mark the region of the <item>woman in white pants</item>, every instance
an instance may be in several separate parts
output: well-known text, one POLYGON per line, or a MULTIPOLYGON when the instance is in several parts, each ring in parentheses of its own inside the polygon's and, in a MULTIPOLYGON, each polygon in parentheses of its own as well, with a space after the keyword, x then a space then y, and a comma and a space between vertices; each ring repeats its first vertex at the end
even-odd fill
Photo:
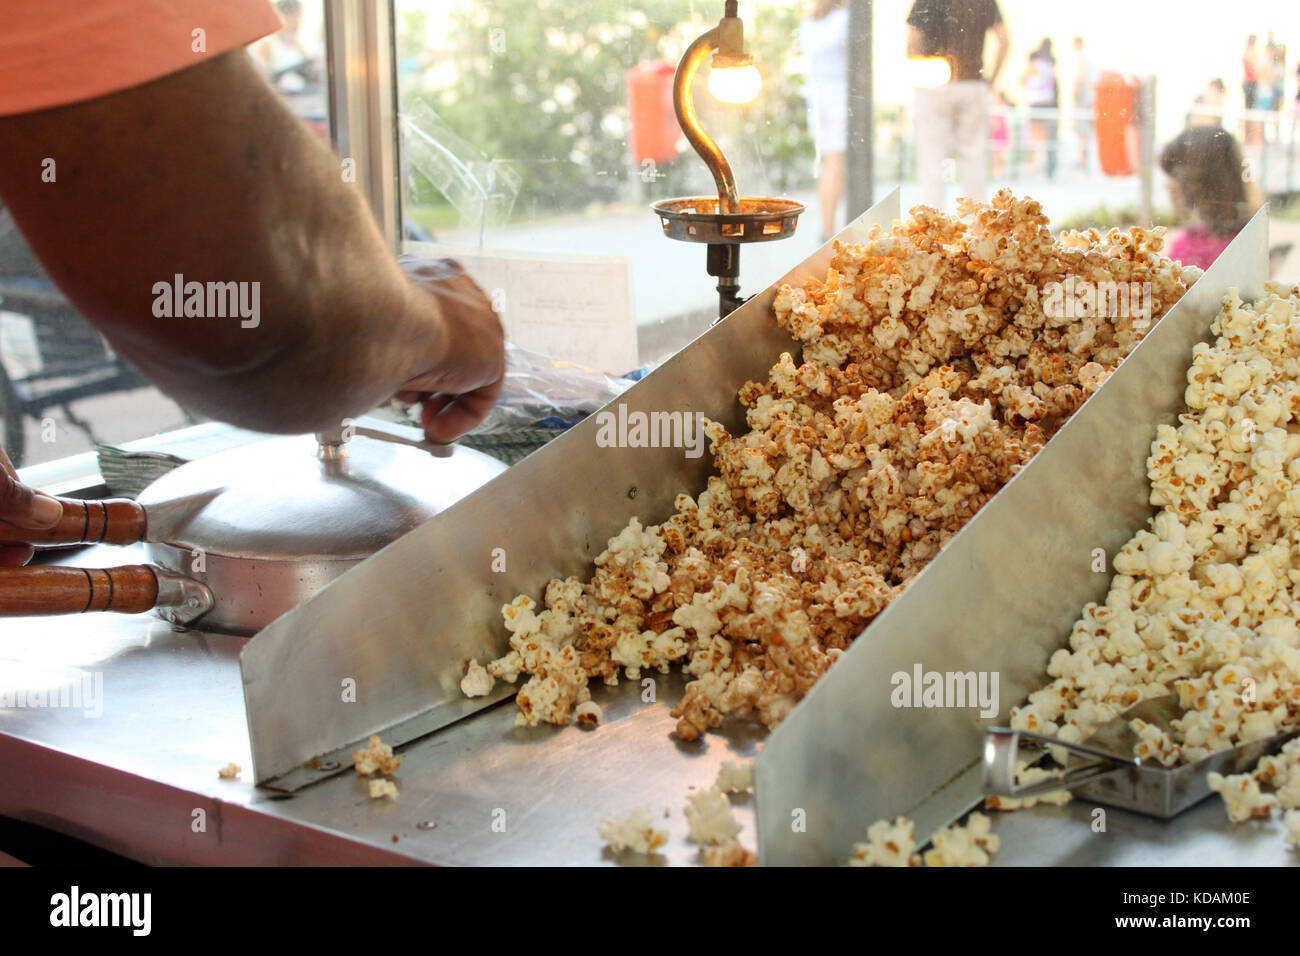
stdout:
POLYGON ((838 208, 845 186, 845 157, 847 134, 847 52, 848 12, 843 0, 812 0, 808 17, 801 23, 800 43, 807 65, 808 95, 810 111, 810 126, 814 133, 819 165, 818 191, 822 238, 825 242, 835 233, 838 208))

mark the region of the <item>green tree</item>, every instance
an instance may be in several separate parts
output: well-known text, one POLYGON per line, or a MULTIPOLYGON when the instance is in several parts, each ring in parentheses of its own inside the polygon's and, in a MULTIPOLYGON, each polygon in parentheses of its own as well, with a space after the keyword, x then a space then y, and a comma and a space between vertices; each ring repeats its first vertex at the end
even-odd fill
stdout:
MULTIPOLYGON (((687 44, 720 16, 723 4, 684 0, 494 0, 462 0, 455 5, 442 51, 423 51, 424 13, 417 8, 399 22, 399 58, 408 68, 401 92, 404 107, 418 97, 431 106, 454 132, 489 158, 514 167, 522 187, 515 208, 524 215, 579 209, 592 202, 604 202, 627 196, 629 179, 636 174, 627 151, 628 117, 625 74, 630 67, 654 59, 676 60, 687 44), (425 57, 435 66, 419 67, 425 57)), ((800 78, 790 72, 798 13, 790 7, 763 7, 747 25, 749 40, 765 72, 764 100, 745 114, 743 134, 773 184, 784 190, 809 180, 812 149, 806 126, 800 78)), ((654 194, 671 195, 687 184, 699 186, 711 180, 691 150, 661 170, 664 175, 653 187, 654 194)))

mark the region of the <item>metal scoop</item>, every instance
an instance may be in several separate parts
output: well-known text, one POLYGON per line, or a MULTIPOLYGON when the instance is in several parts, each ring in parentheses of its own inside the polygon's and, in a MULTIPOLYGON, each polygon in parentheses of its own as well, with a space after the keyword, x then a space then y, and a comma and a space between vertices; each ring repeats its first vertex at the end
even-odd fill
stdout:
POLYGON ((1227 774, 1241 773, 1253 767, 1260 757, 1277 749, 1296 733, 1283 733, 1212 754, 1195 762, 1169 768, 1152 759, 1133 756, 1137 738, 1129 723, 1137 718, 1171 733, 1172 722, 1186 713, 1175 694, 1144 700, 1102 726, 1082 743, 1068 743, 1040 734, 1007 728, 990 728, 986 735, 983 765, 985 794, 1014 798, 1031 797, 1068 789, 1078 797, 1168 820, 1211 795, 1205 776, 1212 771, 1227 774), (1021 739, 1049 746, 1058 746, 1083 759, 1079 764, 1072 760, 1060 776, 1027 784, 1018 784, 1015 779, 1021 739))

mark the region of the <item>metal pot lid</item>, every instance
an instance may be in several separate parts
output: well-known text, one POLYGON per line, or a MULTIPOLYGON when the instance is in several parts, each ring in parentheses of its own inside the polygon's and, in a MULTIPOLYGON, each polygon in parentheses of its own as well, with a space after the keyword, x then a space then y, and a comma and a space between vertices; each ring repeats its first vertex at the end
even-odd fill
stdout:
POLYGON ((500 461, 468 448, 449 445, 433 454, 401 438, 363 429, 364 433, 343 444, 322 443, 312 436, 276 438, 233 449, 190 462, 159 478, 137 497, 148 513, 150 506, 192 497, 204 498, 205 504, 166 535, 167 543, 208 554, 273 561, 356 561, 367 557, 450 506, 506 469, 500 461))

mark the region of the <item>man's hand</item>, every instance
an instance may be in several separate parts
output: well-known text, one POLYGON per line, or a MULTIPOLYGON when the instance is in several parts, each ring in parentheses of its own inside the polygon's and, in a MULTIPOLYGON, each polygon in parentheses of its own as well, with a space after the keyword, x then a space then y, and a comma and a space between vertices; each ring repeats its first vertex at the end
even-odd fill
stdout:
POLYGON ((421 422, 428 439, 441 442, 453 441, 480 423, 494 406, 502 390, 505 366, 503 329, 492 305, 478 285, 453 260, 428 260, 403 255, 398 262, 417 285, 434 298, 441 312, 444 339, 439 364, 406 381, 397 397, 404 402, 422 402, 421 422))
MULTIPOLYGON (((62 515, 62 506, 54 499, 35 491, 17 480, 16 472, 5 452, 0 448, 0 520, 22 528, 41 530, 54 526, 62 515)), ((33 549, 25 544, 7 544, 0 541, 0 567, 22 566, 32 557, 33 549)))

